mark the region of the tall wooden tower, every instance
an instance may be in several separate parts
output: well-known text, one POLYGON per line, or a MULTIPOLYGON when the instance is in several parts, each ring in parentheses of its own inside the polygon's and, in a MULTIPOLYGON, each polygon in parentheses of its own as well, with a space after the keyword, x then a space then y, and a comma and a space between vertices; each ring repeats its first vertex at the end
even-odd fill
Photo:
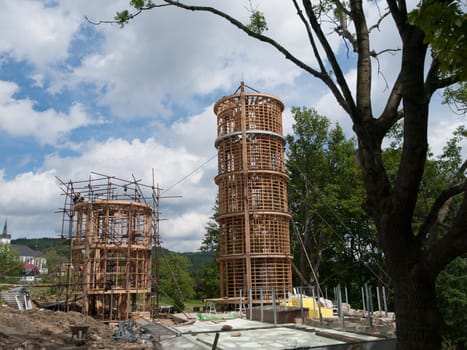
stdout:
POLYGON ((242 81, 239 93, 220 99, 214 106, 214 112, 217 117, 217 138, 215 144, 218 151, 218 174, 215 179, 219 189, 219 210, 217 220, 219 224, 219 253, 221 298, 236 300, 242 292, 245 297, 249 292, 254 303, 271 299, 273 289, 277 298, 285 297, 292 288, 289 225, 290 218, 287 201, 287 185, 288 177, 285 170, 285 157, 284 153, 285 139, 282 134, 282 112, 285 106, 277 97, 254 92, 245 92, 245 86, 242 81))

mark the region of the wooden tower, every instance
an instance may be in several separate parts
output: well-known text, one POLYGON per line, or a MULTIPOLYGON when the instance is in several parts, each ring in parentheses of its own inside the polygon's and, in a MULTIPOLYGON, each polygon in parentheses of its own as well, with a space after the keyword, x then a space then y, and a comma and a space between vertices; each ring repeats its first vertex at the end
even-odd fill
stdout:
POLYGON ((287 201, 287 186, 288 176, 286 175, 284 153, 285 139, 282 134, 282 112, 285 105, 277 98, 266 94, 245 92, 245 86, 242 81, 239 93, 220 99, 214 106, 214 112, 217 117, 217 137, 215 144, 218 151, 218 174, 215 179, 219 189, 219 211, 216 219, 219 225, 219 253, 221 298, 235 300, 242 296, 250 295, 254 303, 271 299, 274 289, 276 298, 285 298, 287 293, 292 289, 289 225, 290 218, 287 201))
POLYGON ((151 250, 157 238, 156 221, 157 208, 154 203, 159 204, 154 189, 152 195, 145 196, 142 191, 143 185, 136 181, 127 181, 105 176, 96 179, 65 184, 66 203, 65 204, 69 229, 70 250, 68 298, 72 301, 77 300, 82 306, 82 313, 103 321, 126 320, 136 311, 147 312, 151 309, 152 280, 151 275, 151 250))

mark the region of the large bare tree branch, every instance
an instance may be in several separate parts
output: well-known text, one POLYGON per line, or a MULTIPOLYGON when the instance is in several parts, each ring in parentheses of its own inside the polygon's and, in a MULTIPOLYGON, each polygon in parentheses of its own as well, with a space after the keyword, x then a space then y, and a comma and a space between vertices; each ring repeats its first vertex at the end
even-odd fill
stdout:
POLYGON ((357 85, 356 89, 357 95, 357 108, 359 116, 362 120, 369 120, 373 117, 371 107, 371 79, 372 73, 370 49, 369 34, 364 14, 361 0, 351 0, 350 2, 352 17, 356 31, 358 56, 357 73, 357 85))
MULTIPOLYGON (((303 4, 312 28, 324 50, 331 66, 336 76, 336 80, 342 92, 345 101, 347 106, 346 111, 352 119, 357 118, 356 106, 350 90, 340 65, 339 64, 334 52, 331 47, 329 43, 313 10, 313 7, 310 0, 303 0, 303 4)), ((353 121, 358 121, 358 119, 353 121)))
POLYGON ((389 11, 385 13, 378 19, 377 23, 371 26, 368 31, 369 31, 370 34, 374 29, 379 29, 381 23, 391 12, 389 11))
POLYGON ((406 21, 406 17, 407 15, 402 8, 399 7, 399 2, 395 0, 387 0, 388 5, 390 10, 390 12, 398 29, 400 35, 402 36, 405 31, 406 21))
POLYGON ((394 186, 395 195, 394 200, 395 206, 399 208, 399 214, 407 218, 411 218, 416 205, 419 188, 425 165, 428 148, 427 132, 429 111, 428 110, 428 103, 425 99, 424 83, 423 79, 424 73, 424 66, 427 48, 427 45, 423 42, 424 34, 419 28, 407 26, 406 31, 403 35, 404 39, 404 49, 402 53, 402 60, 401 77, 404 77, 401 82, 401 88, 403 99, 404 117, 404 140, 399 169, 394 186), (403 98, 409 95, 411 98, 403 98))
POLYGON ((399 120, 403 117, 403 113, 398 112, 402 98, 401 87, 402 89, 400 73, 394 84, 391 92, 388 99, 385 107, 381 115, 377 120, 377 124, 379 124, 379 131, 383 133, 382 137, 384 137, 384 134, 399 120))
POLYGON ((299 6, 296 0, 293 0, 293 3, 297 11, 297 14, 301 20, 305 27, 310 44, 312 47, 314 55, 318 62, 318 64, 322 73, 327 73, 322 59, 313 37, 313 34, 309 24, 306 19, 301 8, 299 6))
POLYGON ((425 81, 425 99, 429 100, 434 92, 440 89, 447 87, 460 81, 460 77, 456 75, 449 76, 441 79, 439 78, 440 74, 439 67, 439 62, 437 58, 433 58, 433 59, 425 81))

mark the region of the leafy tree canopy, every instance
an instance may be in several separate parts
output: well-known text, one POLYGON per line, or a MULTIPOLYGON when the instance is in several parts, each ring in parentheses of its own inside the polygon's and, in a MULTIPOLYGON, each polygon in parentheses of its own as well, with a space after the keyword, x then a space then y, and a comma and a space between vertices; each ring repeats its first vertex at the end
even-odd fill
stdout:
MULTIPOLYGON (((302 276, 306 276, 308 282, 317 283, 316 278, 322 287, 334 288, 337 284, 346 285, 356 285, 355 292, 359 293, 359 286, 368 281, 379 283, 378 279, 382 279, 380 269, 381 255, 376 246, 375 228, 361 206, 364 196, 364 189, 360 171, 357 167, 355 156, 355 142, 353 138, 347 139, 338 124, 332 128, 329 119, 308 108, 293 108, 292 112, 295 122, 293 126, 294 134, 286 137, 288 145, 287 152, 287 166, 289 177, 288 192, 289 206, 293 219, 291 230, 293 253, 302 276), (380 271, 375 276, 372 271, 380 271), (309 257, 312 267, 308 262, 309 257)), ((303 285, 304 281, 295 281, 303 285)))
POLYGON ((0 275, 5 276, 20 276, 23 271, 23 263, 19 259, 19 254, 13 250, 10 249, 10 244, 0 243, 0 275))
POLYGON ((188 258, 180 254, 170 253, 168 255, 164 254, 160 262, 159 279, 159 287, 158 289, 161 295, 171 298, 174 304, 174 308, 178 313, 184 310, 184 301, 191 298, 194 296, 193 279, 189 273, 190 265, 188 258))
POLYGON ((442 72, 451 74, 455 74, 459 76, 461 80, 467 80, 467 50, 464 49, 467 47, 467 17, 462 8, 466 4, 459 1, 442 1, 424 0, 419 3, 416 9, 409 13, 409 19, 411 23, 416 25, 422 29, 425 34, 425 43, 430 44, 433 53, 437 58, 442 72))

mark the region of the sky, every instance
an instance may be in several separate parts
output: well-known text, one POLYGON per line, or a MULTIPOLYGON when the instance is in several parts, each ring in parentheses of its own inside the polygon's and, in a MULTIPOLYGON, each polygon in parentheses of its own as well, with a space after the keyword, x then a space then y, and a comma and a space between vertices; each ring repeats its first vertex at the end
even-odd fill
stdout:
MULTIPOLYGON (((59 210, 65 205, 59 182, 86 180, 96 172, 125 179, 135 177, 150 185, 154 179, 162 191, 160 233, 163 247, 176 252, 198 251, 207 225, 213 213, 217 190, 214 180, 217 170, 216 148, 216 118, 213 112, 213 104, 224 96, 234 94, 242 81, 256 90, 279 97, 286 104, 283 115, 285 135, 292 133, 293 119, 289 110, 294 106, 311 107, 342 126, 348 137, 353 136, 350 120, 321 83, 302 71, 265 43, 259 43, 217 16, 168 7, 154 9, 139 16, 123 28, 116 24, 92 25, 85 18, 95 21, 112 19, 117 11, 129 8, 129 1, 61 0, 0 0, 0 184, 0 225, 8 219, 8 230, 13 239, 22 238, 60 237, 62 217, 59 210)), ((238 1, 218 0, 215 5, 247 24, 251 5, 263 12, 269 25, 266 33, 310 65, 315 63, 303 29, 291 1, 275 0, 238 1)), ((429 129, 430 149, 438 155, 457 126, 465 124, 465 116, 454 115, 437 92, 433 99, 429 129)), ((374 112, 380 112, 400 63, 400 54, 384 54, 374 63, 373 86, 374 112)), ((372 36, 372 48, 378 51, 388 47, 401 47, 389 17, 372 36)), ((342 61, 350 86, 355 86, 355 58, 329 29, 329 40, 342 61)), ((370 21, 376 22, 379 8, 373 5, 366 5, 370 21)), ((213 5, 211 0, 198 0, 198 4, 213 5)))

